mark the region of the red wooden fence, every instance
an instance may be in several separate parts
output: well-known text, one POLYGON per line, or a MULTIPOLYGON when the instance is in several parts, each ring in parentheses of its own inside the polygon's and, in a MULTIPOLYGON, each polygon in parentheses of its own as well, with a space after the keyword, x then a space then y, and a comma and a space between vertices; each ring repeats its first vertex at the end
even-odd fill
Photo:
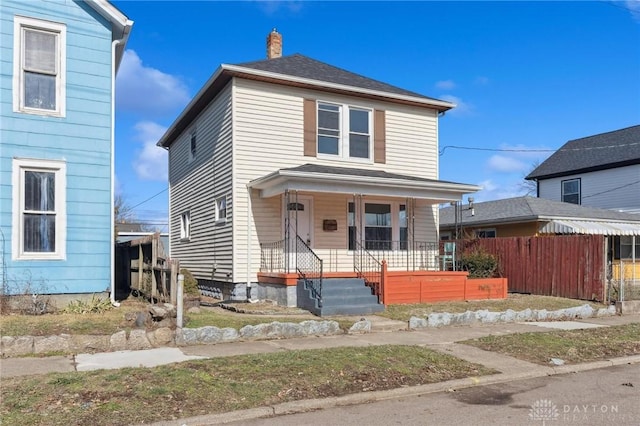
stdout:
POLYGON ((499 258, 500 276, 508 278, 509 291, 587 300, 605 301, 605 260, 604 235, 571 235, 569 236, 532 237, 487 238, 464 241, 461 245, 463 254, 479 246, 499 258))

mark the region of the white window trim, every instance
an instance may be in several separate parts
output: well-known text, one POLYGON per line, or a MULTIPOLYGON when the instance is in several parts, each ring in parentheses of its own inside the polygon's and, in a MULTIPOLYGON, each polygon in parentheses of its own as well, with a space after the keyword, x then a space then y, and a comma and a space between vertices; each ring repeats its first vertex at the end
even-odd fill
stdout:
MULTIPOLYGON (((386 204, 391 206, 391 217, 392 241, 400 241, 400 220, 399 215, 400 209, 400 205, 405 205, 405 209, 408 209, 406 201, 392 201, 381 199, 371 199, 367 198, 362 200, 360 209, 356 205, 356 215, 359 211, 361 218, 360 222, 362 225, 358 231, 358 236, 359 241, 365 241, 366 232, 365 231, 366 226, 365 219, 365 204, 386 204)), ((348 209, 349 203, 354 202, 348 199, 346 209, 347 214, 346 218, 347 230, 349 226, 349 213, 348 209)), ((402 251, 395 247, 392 251, 402 251)), ((356 217, 356 223, 358 223, 356 217)), ((350 249, 349 252, 353 252, 350 249)))
POLYGON ((565 199, 565 195, 577 195, 578 197, 578 203, 575 204, 577 205, 581 205, 582 196, 581 195, 582 189, 581 178, 571 178, 573 179, 569 179, 561 180, 561 201, 566 203, 565 199), (578 183, 578 189, 577 193, 570 193, 566 194, 565 191, 565 183, 574 182, 572 181, 577 181, 578 183))
POLYGON ((224 195, 216 198, 215 201, 215 222, 218 223, 224 223, 227 221, 228 215, 228 198, 226 194, 224 195), (225 216, 223 217, 220 216, 220 205, 219 201, 221 200, 224 199, 225 201, 225 216))
POLYGON ((13 73, 13 111, 17 112, 48 116, 66 117, 66 25, 59 23, 20 16, 14 16, 14 23, 13 73), (56 110, 50 110, 27 107, 24 106, 24 75, 22 67, 22 60, 24 51, 23 34, 23 28, 37 29, 47 32, 53 32, 58 34, 58 45, 57 60, 58 72, 56 78, 56 110))
POLYGON ((371 108, 343 103, 339 103, 330 101, 316 100, 316 146, 317 158, 335 160, 339 160, 358 163, 372 164, 374 160, 374 134, 373 136, 374 124, 373 122, 374 118, 373 109, 371 108), (339 130, 338 155, 320 153, 318 149, 318 139, 317 135, 318 131, 319 115, 319 104, 325 104, 339 107, 339 130), (349 157, 349 116, 348 112, 350 108, 366 111, 368 112, 369 158, 349 157))
POLYGON ((186 211, 181 214, 180 219, 180 241, 189 241, 191 237, 191 222, 190 211, 186 211))
POLYGON ((66 162, 57 160, 27 159, 14 158, 12 168, 12 260, 66 260, 66 255, 66 162), (24 178, 24 172, 30 170, 55 172, 55 192, 56 218, 55 222, 56 232, 55 252, 25 252, 23 234, 24 178))

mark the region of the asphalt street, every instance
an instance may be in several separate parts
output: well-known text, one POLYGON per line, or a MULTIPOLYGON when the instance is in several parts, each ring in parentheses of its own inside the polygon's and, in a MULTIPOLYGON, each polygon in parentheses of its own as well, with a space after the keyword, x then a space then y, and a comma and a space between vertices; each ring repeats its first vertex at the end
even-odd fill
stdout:
POLYGON ((481 426, 548 425, 598 425, 635 426, 640 425, 640 364, 617 366, 575 373, 522 380, 505 383, 450 390, 442 392, 355 405, 334 407, 316 411, 229 423, 234 425, 286 426, 319 425, 365 425, 370 426, 409 425, 477 425, 481 426))

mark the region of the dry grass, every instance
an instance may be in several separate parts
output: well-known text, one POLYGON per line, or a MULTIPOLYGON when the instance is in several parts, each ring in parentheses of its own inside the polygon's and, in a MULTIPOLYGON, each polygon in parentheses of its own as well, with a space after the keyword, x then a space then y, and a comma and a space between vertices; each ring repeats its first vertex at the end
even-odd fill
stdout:
POLYGON ((498 352, 527 361, 545 365, 549 364, 551 358, 560 358, 568 364, 572 364, 640 354, 640 322, 626 325, 590 329, 528 333, 497 336, 490 336, 462 342, 489 351, 498 352))
POLYGON ((188 362, 152 368, 133 368, 78 373, 50 374, 46 376, 14 378, 2 380, 0 415, 4 424, 37 425, 117 425, 136 424, 244 409, 304 399, 339 396, 354 393, 390 389, 495 373, 484 367, 424 348, 412 346, 374 346, 361 348, 340 348, 238 356, 231 362, 225 358, 188 362))
POLYGON ((589 302, 581 300, 563 298, 547 296, 525 295, 519 294, 509 294, 507 299, 499 299, 466 301, 444 302, 425 304, 417 304, 389 305, 384 312, 379 314, 390 319, 404 321, 408 321, 412 316, 423 317, 435 312, 462 313, 469 310, 474 311, 478 310, 503 311, 510 309, 517 311, 528 309, 545 309, 549 311, 579 306, 589 304, 595 309, 606 307, 606 305, 594 302, 589 302))

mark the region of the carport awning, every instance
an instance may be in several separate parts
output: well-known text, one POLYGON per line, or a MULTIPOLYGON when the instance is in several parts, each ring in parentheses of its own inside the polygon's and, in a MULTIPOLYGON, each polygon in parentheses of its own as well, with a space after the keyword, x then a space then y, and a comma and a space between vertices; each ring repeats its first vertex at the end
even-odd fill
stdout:
POLYGON ((287 191, 299 191, 352 194, 363 194, 381 196, 420 198, 431 200, 435 203, 447 202, 461 199, 463 194, 476 192, 482 188, 477 186, 385 172, 385 171, 304 164, 297 167, 278 170, 270 174, 249 182, 248 187, 259 191, 260 197, 266 198, 281 194, 287 191))
POLYGON ((640 235, 640 223, 632 223, 600 221, 568 220, 552 220, 541 227, 539 232, 543 234, 586 234, 609 235, 640 235))

